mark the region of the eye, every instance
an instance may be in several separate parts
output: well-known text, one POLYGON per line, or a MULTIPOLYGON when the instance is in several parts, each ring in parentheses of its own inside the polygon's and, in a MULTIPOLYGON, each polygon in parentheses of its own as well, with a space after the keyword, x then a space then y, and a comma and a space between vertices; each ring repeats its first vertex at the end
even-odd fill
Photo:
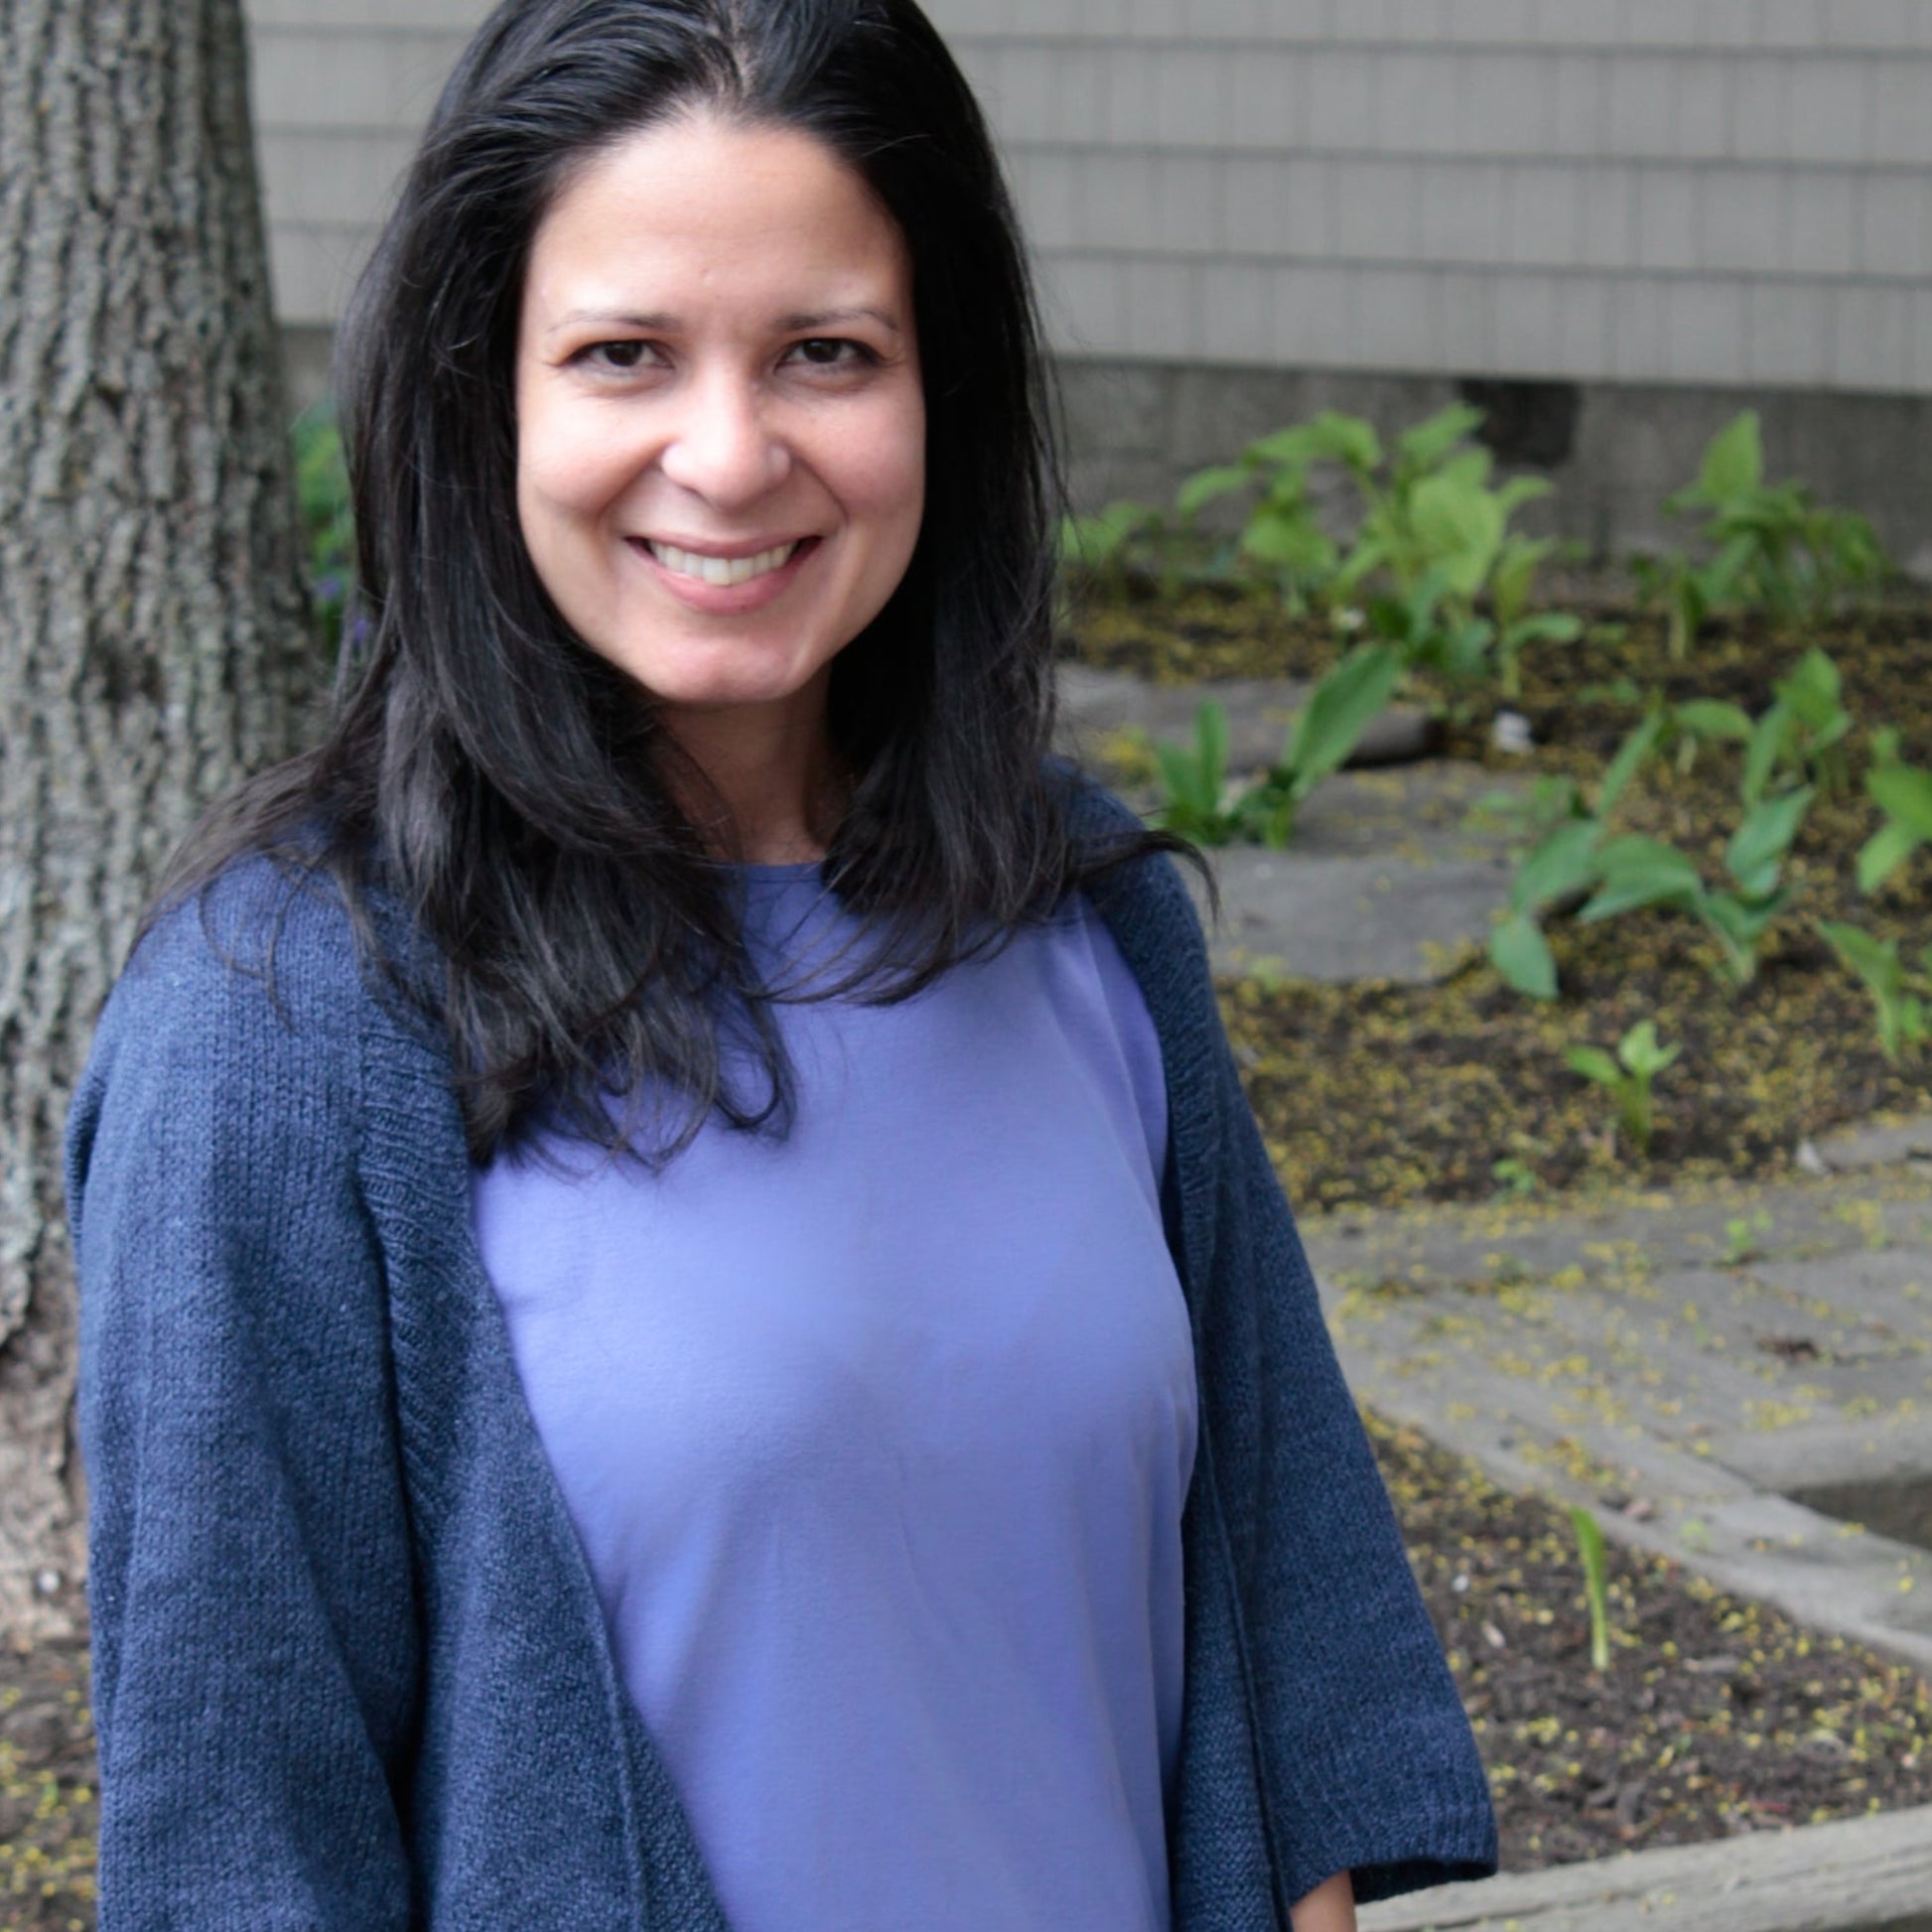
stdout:
POLYGON ((831 368, 859 366, 874 363, 879 359, 875 351, 862 343, 848 339, 808 338, 793 345, 789 353, 810 366, 831 368))
POLYGON ((622 339, 589 345, 579 350, 573 358, 595 369, 611 371, 629 371, 643 366, 657 357, 654 345, 641 339, 622 339))

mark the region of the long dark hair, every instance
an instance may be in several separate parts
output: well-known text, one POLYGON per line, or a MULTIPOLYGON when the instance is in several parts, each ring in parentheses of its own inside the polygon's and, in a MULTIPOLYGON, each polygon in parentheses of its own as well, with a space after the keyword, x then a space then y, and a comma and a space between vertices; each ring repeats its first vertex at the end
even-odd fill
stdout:
POLYGON ((734 1125, 782 1131, 791 1107, 790 1068, 745 951, 730 874, 675 803, 664 774, 675 756, 640 690, 573 634, 545 594, 519 534, 512 371, 524 269, 534 232, 572 170, 628 135, 695 107, 812 134, 860 174, 902 230, 911 261, 928 445, 924 519, 908 574, 876 620, 834 661, 828 706, 833 744, 856 783, 825 860, 826 885, 864 920, 863 965, 829 988, 881 1001, 907 997, 1128 856, 1180 843, 1159 834, 1082 844, 1069 831, 1066 774, 1045 761, 1051 724, 1051 554, 1060 498, 1042 388, 1036 310, 1010 201, 982 116, 962 75, 913 0, 504 0, 472 41, 448 84, 343 327, 338 383, 357 533, 359 595, 327 738, 315 752, 252 782, 191 840, 164 890, 177 897, 244 851, 265 849, 338 880, 367 944, 377 897, 398 901, 439 962, 431 1004, 450 1036, 473 1154, 487 1159, 542 1112, 565 1130, 659 1161, 676 1153, 715 1108, 734 1125), (688 1102, 648 1147, 606 1104, 656 1085, 688 1102), (759 1077, 748 1094, 721 1074, 720 1027, 749 1026, 759 1077))

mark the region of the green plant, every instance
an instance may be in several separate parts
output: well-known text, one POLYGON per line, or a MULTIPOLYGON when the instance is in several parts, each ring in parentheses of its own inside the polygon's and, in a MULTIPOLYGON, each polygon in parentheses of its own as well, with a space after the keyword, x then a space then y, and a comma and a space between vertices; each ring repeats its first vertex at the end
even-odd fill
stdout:
POLYGON ((1820 921, 1817 928, 1845 966, 1863 981, 1875 1007, 1880 1045, 1886 1059, 1896 1065, 1905 1050, 1915 1049, 1932 1039, 1932 944, 1920 953, 1921 970, 1910 974, 1900 958, 1897 938, 1880 941, 1863 929, 1847 923, 1820 921))
POLYGON ((1653 1138, 1654 1122, 1652 1089, 1655 1076, 1681 1057, 1681 1045, 1661 1045, 1654 1022, 1647 1019, 1632 1027, 1617 1043, 1614 1057, 1593 1046, 1572 1046, 1565 1051, 1568 1064, 1582 1076, 1604 1087, 1615 1101, 1621 1126, 1639 1152, 1647 1155, 1653 1138))
POLYGON ((1574 641, 1582 624, 1567 614, 1530 611, 1536 568, 1555 546, 1508 528, 1515 508, 1550 488, 1542 479, 1518 479, 1492 488, 1490 453, 1469 443, 1481 413, 1457 404, 1407 430, 1387 452, 1367 421, 1331 411, 1249 444, 1235 463, 1207 468, 1184 481, 1175 498, 1175 514, 1188 528, 1211 503, 1242 495, 1250 499, 1234 548, 1240 562, 1269 576, 1290 608, 1299 612, 1318 597, 1337 613, 1378 582, 1386 594, 1369 605, 1380 635, 1403 646, 1408 667, 1433 669, 1454 684, 1470 684, 1494 665, 1506 698, 1520 694, 1520 654, 1533 643, 1574 641), (1362 501, 1362 514, 1346 556, 1321 526, 1310 489, 1311 474, 1323 463, 1345 469, 1362 501))
POLYGON ((1603 1672, 1609 1667, 1609 1633, 1606 1551, 1601 1529, 1592 1513, 1582 1505, 1573 1505, 1569 1511, 1584 1570, 1587 1600, 1590 1625, 1590 1663, 1593 1670, 1603 1672))
POLYGON ((1757 1257, 1773 1229, 1773 1219, 1768 1211, 1760 1208, 1751 1211, 1748 1215, 1729 1218, 1725 1223, 1725 1247, 1723 1259, 1725 1266, 1740 1267, 1757 1257))
POLYGON ((306 539, 311 603, 326 645, 333 652, 339 644, 353 585, 354 534, 348 483, 341 441, 330 405, 319 401, 295 420, 291 434, 299 506, 306 539))
POLYGON ((1287 733, 1281 758, 1265 776, 1229 797, 1226 768, 1228 738, 1225 710, 1215 701, 1205 701, 1197 712, 1192 746, 1167 744, 1155 747, 1164 793, 1163 824, 1204 843, 1219 845, 1241 836, 1278 848, 1289 842, 1300 805, 1318 782, 1343 764, 1364 731, 1385 706, 1403 669, 1399 653, 1384 645, 1360 645, 1319 678, 1287 733))
POLYGON ((1287 608, 1299 614, 1334 577, 1341 553, 1319 522, 1309 488, 1311 471, 1321 462, 1339 462, 1358 479, 1371 475, 1382 457, 1373 427, 1359 419, 1328 410, 1308 423, 1282 429, 1249 444, 1234 464, 1208 467, 1184 480, 1175 496, 1175 513, 1191 527, 1202 511, 1216 501, 1243 494, 1252 498, 1234 543, 1235 556, 1271 579, 1287 608))
POLYGON ((1154 747, 1164 795, 1160 814, 1162 825, 1205 845, 1225 845, 1240 826, 1239 814, 1229 810, 1224 802, 1228 738, 1226 711, 1218 701, 1206 700, 1196 711, 1194 741, 1191 746, 1161 743, 1154 747))
POLYGON ((1568 614, 1528 612, 1537 567, 1554 547, 1550 539, 1533 540, 1508 527, 1517 508, 1550 490, 1546 480, 1522 477, 1492 487, 1490 453, 1468 442, 1481 420, 1480 412, 1458 403, 1424 421, 1399 437, 1380 483, 1370 465, 1351 466, 1365 508, 1354 544, 1332 580, 1330 597, 1344 599, 1378 573, 1395 587, 1389 612, 1400 613, 1412 662, 1461 685, 1475 681, 1493 664, 1505 698, 1520 695, 1520 654, 1531 642, 1574 642, 1583 625, 1568 614), (1477 605, 1486 597, 1491 615, 1478 616, 1477 605))
POLYGON ((1897 733, 1887 729, 1874 734, 1874 759, 1865 776, 1865 789, 1884 814, 1886 823, 1862 847, 1857 864, 1860 887, 1867 896, 1877 891, 1923 846, 1932 845, 1932 771, 1903 763, 1897 757, 1897 733))
POLYGON ((1236 808, 1244 823, 1256 827, 1265 844, 1284 847, 1292 835, 1296 813, 1315 784, 1342 766, 1365 731, 1386 706, 1404 669, 1400 652, 1385 645, 1359 645, 1319 678, 1288 731, 1281 759, 1263 780, 1240 800, 1236 808))
POLYGON ((1527 1199, 1536 1193, 1540 1182, 1535 1172, 1521 1157, 1502 1157, 1492 1164, 1490 1171, 1500 1189, 1514 1199, 1527 1199))
POLYGON ((1665 501, 1671 514, 1703 514, 1701 538, 1713 554, 1699 565, 1677 552, 1639 568, 1648 594, 1663 601, 1670 615, 1672 654, 1682 657, 1707 615, 1724 604, 1739 600, 1787 622, 1818 621, 1881 583, 1892 567, 1868 520, 1854 513, 1820 506, 1797 482, 1765 483, 1759 420, 1746 410, 1717 434, 1706 448, 1697 481, 1665 501))
POLYGON ((1540 923, 1546 909, 1588 892, 1601 878, 1607 826, 1624 791, 1656 749, 1664 729, 1662 718, 1654 712, 1627 735, 1588 803, 1577 781, 1563 778, 1547 780, 1538 788, 1535 811, 1543 832, 1512 877, 1507 913, 1491 934, 1488 956, 1502 978, 1516 990, 1536 999, 1554 1000, 1559 990, 1555 963, 1540 923))
POLYGON ((1833 659, 1821 649, 1812 646, 1789 673, 1775 683, 1773 702, 1750 729, 1744 757, 1742 794, 1747 803, 1757 803, 1775 777, 1787 775, 1797 780, 1808 776, 1831 796, 1848 786, 1845 746, 1854 722, 1842 703, 1842 677, 1833 659))
POLYGON ((1729 884, 1714 887, 1706 883, 1695 860, 1667 842, 1636 835, 1610 841, 1600 850, 1598 888, 1578 916, 1588 923, 1647 906, 1673 907, 1697 916, 1719 943, 1721 961, 1731 984, 1741 987, 1755 979, 1761 942, 1774 921, 1788 908, 1795 895, 1782 882, 1783 864, 1815 794, 1809 786, 1750 805, 1726 846, 1724 863, 1729 884))

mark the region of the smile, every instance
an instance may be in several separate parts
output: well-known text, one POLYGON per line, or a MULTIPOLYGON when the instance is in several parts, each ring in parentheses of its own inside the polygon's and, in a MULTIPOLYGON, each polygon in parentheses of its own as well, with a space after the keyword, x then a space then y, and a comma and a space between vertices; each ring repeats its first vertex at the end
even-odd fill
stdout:
POLYGON ((726 557, 685 550, 669 544, 645 540, 649 552, 667 571, 720 589, 738 586, 782 568, 792 558, 803 540, 797 540, 745 557, 726 557))

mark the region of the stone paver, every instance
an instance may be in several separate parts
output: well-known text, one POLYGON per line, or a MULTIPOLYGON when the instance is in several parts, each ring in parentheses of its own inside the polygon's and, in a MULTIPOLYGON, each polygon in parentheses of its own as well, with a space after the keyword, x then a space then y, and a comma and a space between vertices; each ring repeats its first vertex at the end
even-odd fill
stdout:
POLYGON ((1361 1398, 1474 1459, 1511 1487, 1537 1487, 1594 1510, 1607 1535, 1672 1556, 1724 1586, 1932 1668, 1932 1552, 1878 1532, 1913 1527, 1932 1492, 1932 1170, 1903 1165, 1760 1189, 1736 1188, 1552 1210, 1483 1205, 1310 1221, 1306 1235, 1346 1371, 1361 1398), (1860 1502, 1849 1520, 1815 1504, 1860 1502))

